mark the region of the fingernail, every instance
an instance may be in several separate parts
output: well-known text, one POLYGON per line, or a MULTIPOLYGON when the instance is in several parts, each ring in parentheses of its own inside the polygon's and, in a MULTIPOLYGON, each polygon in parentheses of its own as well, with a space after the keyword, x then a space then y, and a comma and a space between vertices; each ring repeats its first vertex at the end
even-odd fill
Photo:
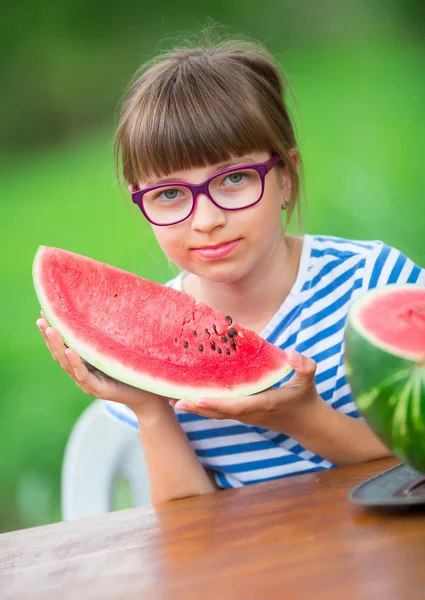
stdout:
POLYGON ((297 367, 302 367, 303 363, 301 354, 293 350, 294 351, 290 351, 290 361, 297 367))
POLYGON ((195 406, 204 408, 208 406, 207 402, 203 401, 204 400, 198 400, 200 401, 196 401, 195 406))
POLYGON ((52 337, 51 333, 47 328, 45 332, 50 341, 52 338, 52 337))

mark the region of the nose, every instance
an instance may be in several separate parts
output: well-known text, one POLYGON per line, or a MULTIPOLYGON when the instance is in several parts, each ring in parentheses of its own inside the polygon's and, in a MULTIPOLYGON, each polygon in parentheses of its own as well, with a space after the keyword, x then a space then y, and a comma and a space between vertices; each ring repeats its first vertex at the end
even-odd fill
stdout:
POLYGON ((211 231, 217 227, 225 225, 227 221, 226 211, 215 205, 206 194, 200 193, 195 200, 195 206, 194 211, 191 216, 191 225, 194 230, 205 232, 211 231))

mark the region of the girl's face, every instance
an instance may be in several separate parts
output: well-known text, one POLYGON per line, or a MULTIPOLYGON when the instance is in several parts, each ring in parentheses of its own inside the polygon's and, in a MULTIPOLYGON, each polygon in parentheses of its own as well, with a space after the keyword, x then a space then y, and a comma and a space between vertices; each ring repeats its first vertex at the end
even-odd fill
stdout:
MULTIPOLYGON (((273 252, 283 235, 281 219, 281 208, 290 194, 290 178, 287 170, 275 167, 265 175, 265 184, 263 197, 258 203, 250 207, 235 211, 228 211, 213 204, 204 193, 197 196, 195 210, 189 218, 178 224, 162 227, 152 225, 160 246, 169 259, 182 269, 198 276, 215 282, 230 283, 243 279, 255 270, 273 252)), ((176 181, 199 184, 223 167, 219 164, 204 168, 197 168, 180 171, 166 175, 176 181)), ((250 163, 265 162, 271 155, 266 152, 254 152, 235 158, 235 166, 250 163)), ((147 185, 143 182, 139 182, 140 189, 147 185)))

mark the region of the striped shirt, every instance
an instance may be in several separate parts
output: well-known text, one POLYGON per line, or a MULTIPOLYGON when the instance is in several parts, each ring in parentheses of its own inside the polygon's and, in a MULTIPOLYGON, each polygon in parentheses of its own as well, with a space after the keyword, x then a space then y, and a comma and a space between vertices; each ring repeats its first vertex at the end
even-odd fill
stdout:
MULTIPOLYGON (((425 271, 398 250, 378 240, 370 241, 347 240, 337 237, 305 234, 297 277, 289 294, 261 334, 263 338, 287 351, 293 349, 314 359, 317 365, 315 381, 319 395, 337 411, 354 418, 361 418, 353 401, 344 365, 344 332, 348 309, 352 302, 369 289, 397 282, 425 284, 425 271)), ((178 419, 202 465, 213 472, 218 485, 223 488, 232 488, 291 475, 333 468, 333 464, 303 447, 294 439, 282 433, 244 424, 234 420, 216 420, 176 410, 178 419)), ((138 424, 133 412, 124 405, 110 401, 104 403, 108 413, 138 430, 138 424)), ((181 291, 183 272, 166 284, 181 291)))

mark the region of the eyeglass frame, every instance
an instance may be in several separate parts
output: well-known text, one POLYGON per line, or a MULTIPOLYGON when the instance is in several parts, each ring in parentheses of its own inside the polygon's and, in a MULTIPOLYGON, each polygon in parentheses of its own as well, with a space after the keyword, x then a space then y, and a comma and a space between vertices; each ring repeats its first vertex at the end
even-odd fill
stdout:
POLYGON ((265 182, 265 177, 269 171, 277 165, 280 159, 278 155, 274 154, 267 160, 263 162, 242 165, 225 169, 218 172, 212 175, 204 181, 198 184, 192 184, 185 182, 173 182, 161 183, 138 190, 133 184, 132 189, 132 200, 139 208, 147 220, 152 224, 156 226, 171 226, 182 222, 186 220, 193 214, 199 194, 205 194, 214 205, 223 210, 233 211, 242 210, 255 205, 261 200, 264 194, 265 182), (259 197, 256 201, 244 206, 236 208, 226 208, 217 203, 212 197, 209 191, 209 185, 213 179, 224 174, 250 168, 258 172, 261 182, 261 192, 259 197), (147 214, 143 204, 143 196, 148 192, 161 188, 167 188, 173 186, 186 187, 192 193, 192 206, 190 211, 187 216, 182 219, 167 224, 154 222, 147 214))

